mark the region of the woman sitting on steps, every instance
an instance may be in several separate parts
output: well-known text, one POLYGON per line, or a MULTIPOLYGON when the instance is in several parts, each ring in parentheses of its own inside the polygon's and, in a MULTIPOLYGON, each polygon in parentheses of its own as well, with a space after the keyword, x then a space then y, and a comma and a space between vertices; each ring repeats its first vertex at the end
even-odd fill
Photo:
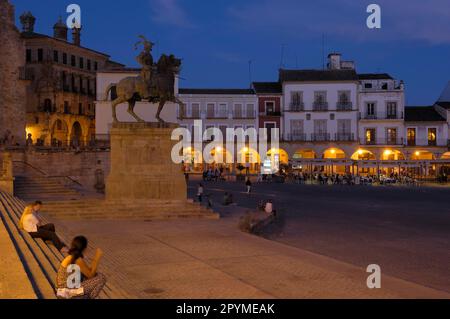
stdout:
POLYGON ((19 227, 29 233, 32 238, 40 238, 45 241, 51 241, 57 249, 61 252, 66 254, 68 250, 66 246, 59 238, 56 234, 55 226, 52 224, 43 224, 41 219, 39 215, 39 212, 42 206, 42 201, 37 201, 32 204, 26 207, 19 222, 19 227))
POLYGON ((102 290, 106 283, 106 277, 102 274, 96 272, 103 253, 100 249, 97 249, 96 253, 91 265, 87 264, 83 258, 83 254, 88 245, 88 240, 82 236, 78 236, 73 239, 71 246, 69 250, 69 255, 62 262, 59 268, 56 281, 57 295, 60 298, 71 299, 69 298, 96 299, 102 290), (74 265, 80 270, 79 283, 79 287, 70 287, 73 282, 72 274, 73 274, 73 268, 69 270, 70 265, 74 265))

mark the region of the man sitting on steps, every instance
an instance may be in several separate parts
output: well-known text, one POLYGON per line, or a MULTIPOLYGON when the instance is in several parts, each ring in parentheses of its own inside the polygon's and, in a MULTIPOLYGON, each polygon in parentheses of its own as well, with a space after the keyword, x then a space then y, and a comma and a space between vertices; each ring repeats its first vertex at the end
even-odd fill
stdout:
POLYGON ((58 250, 63 253, 67 255, 68 250, 66 246, 59 238, 56 234, 55 226, 52 224, 47 224, 43 225, 40 217, 39 212, 42 206, 42 201, 37 201, 32 204, 27 206, 24 211, 19 223, 19 227, 29 233, 32 238, 40 238, 45 241, 51 241, 58 250))

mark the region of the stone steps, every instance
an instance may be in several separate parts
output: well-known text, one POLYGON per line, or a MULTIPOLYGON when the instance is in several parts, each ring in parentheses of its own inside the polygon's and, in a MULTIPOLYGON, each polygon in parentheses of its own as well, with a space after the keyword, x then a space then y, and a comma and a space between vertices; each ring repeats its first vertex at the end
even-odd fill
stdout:
POLYGON ((56 299, 54 289, 51 283, 52 277, 56 277, 56 273, 53 267, 45 256, 43 256, 42 252, 35 240, 30 237, 27 233, 19 229, 18 224, 19 218, 15 212, 15 208, 12 206, 10 197, 6 194, 0 193, 0 211, 4 223, 12 239, 29 278, 38 298, 51 299, 56 299))
POLYGON ((39 176, 17 176, 14 185, 14 194, 18 197, 24 200, 29 201, 42 200, 40 201, 63 200, 74 200, 79 199, 83 196, 76 191, 62 185, 56 180, 49 177, 39 176))
POLYGON ((204 219, 218 219, 219 215, 205 207, 199 205, 189 201, 157 201, 129 202, 110 202, 102 200, 87 200, 83 201, 53 202, 46 202, 44 209, 45 214, 53 218, 72 220, 83 219, 132 219, 155 220, 167 220, 191 218, 204 219))
MULTIPOLYGON (((0 214, 5 225, 12 239, 37 296, 43 299, 56 299, 54 287, 57 271, 61 262, 64 257, 53 245, 44 243, 40 238, 36 240, 30 237, 28 233, 19 229, 18 224, 20 217, 25 206, 25 203, 17 198, 0 192, 0 214)), ((118 299, 121 298, 128 298, 129 296, 124 290, 108 282, 100 296, 101 299, 110 298, 118 299)), ((58 235, 67 243, 69 239, 59 233, 58 235)), ((88 253, 92 254, 93 246, 88 246, 88 253)))

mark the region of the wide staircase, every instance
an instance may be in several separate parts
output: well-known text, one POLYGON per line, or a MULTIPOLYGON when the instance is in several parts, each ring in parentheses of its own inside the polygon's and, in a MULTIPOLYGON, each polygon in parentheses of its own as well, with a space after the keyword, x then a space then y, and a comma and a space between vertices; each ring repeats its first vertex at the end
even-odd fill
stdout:
MULTIPOLYGON (((54 290, 57 271, 64 256, 51 244, 45 243, 40 239, 34 239, 26 232, 19 228, 18 223, 25 206, 23 201, 6 193, 0 192, 0 217, 5 226, 21 260, 35 292, 38 298, 47 299, 56 299, 55 288, 54 290)), ((109 281, 99 297, 102 299, 125 299, 131 297, 116 284, 109 281)), ((101 271, 107 274, 116 271, 106 262, 101 264, 101 271)), ((88 248, 86 255, 93 256, 92 244, 88 248)), ((61 239, 68 243, 70 239, 58 232, 61 239)))
POLYGON ((24 176, 16 176, 14 183, 14 194, 18 197, 28 202, 39 200, 44 201, 61 200, 65 201, 74 200, 78 200, 82 198, 81 194, 75 190, 64 186, 58 180, 58 179, 45 176, 39 176, 28 175, 24 176))
POLYGON ((186 201, 166 201, 162 200, 142 201, 119 202, 100 200, 87 200, 69 201, 45 202, 45 212, 47 216, 63 220, 92 220, 96 219, 101 220, 123 219, 132 220, 168 220, 192 218, 195 219, 219 219, 219 215, 210 209, 193 202, 192 200, 186 201))

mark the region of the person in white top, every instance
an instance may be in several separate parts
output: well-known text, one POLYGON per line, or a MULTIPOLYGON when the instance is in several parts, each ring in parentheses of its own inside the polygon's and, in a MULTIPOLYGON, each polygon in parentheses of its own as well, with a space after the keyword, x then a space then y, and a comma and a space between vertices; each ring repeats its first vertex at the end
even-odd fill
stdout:
POLYGON ((26 207, 21 218, 19 223, 19 227, 29 233, 32 238, 40 238, 45 241, 51 241, 58 250, 64 253, 66 253, 68 250, 66 246, 59 238, 56 234, 55 226, 52 224, 43 224, 41 219, 39 215, 39 212, 42 206, 42 202, 37 201, 32 204, 26 207))

